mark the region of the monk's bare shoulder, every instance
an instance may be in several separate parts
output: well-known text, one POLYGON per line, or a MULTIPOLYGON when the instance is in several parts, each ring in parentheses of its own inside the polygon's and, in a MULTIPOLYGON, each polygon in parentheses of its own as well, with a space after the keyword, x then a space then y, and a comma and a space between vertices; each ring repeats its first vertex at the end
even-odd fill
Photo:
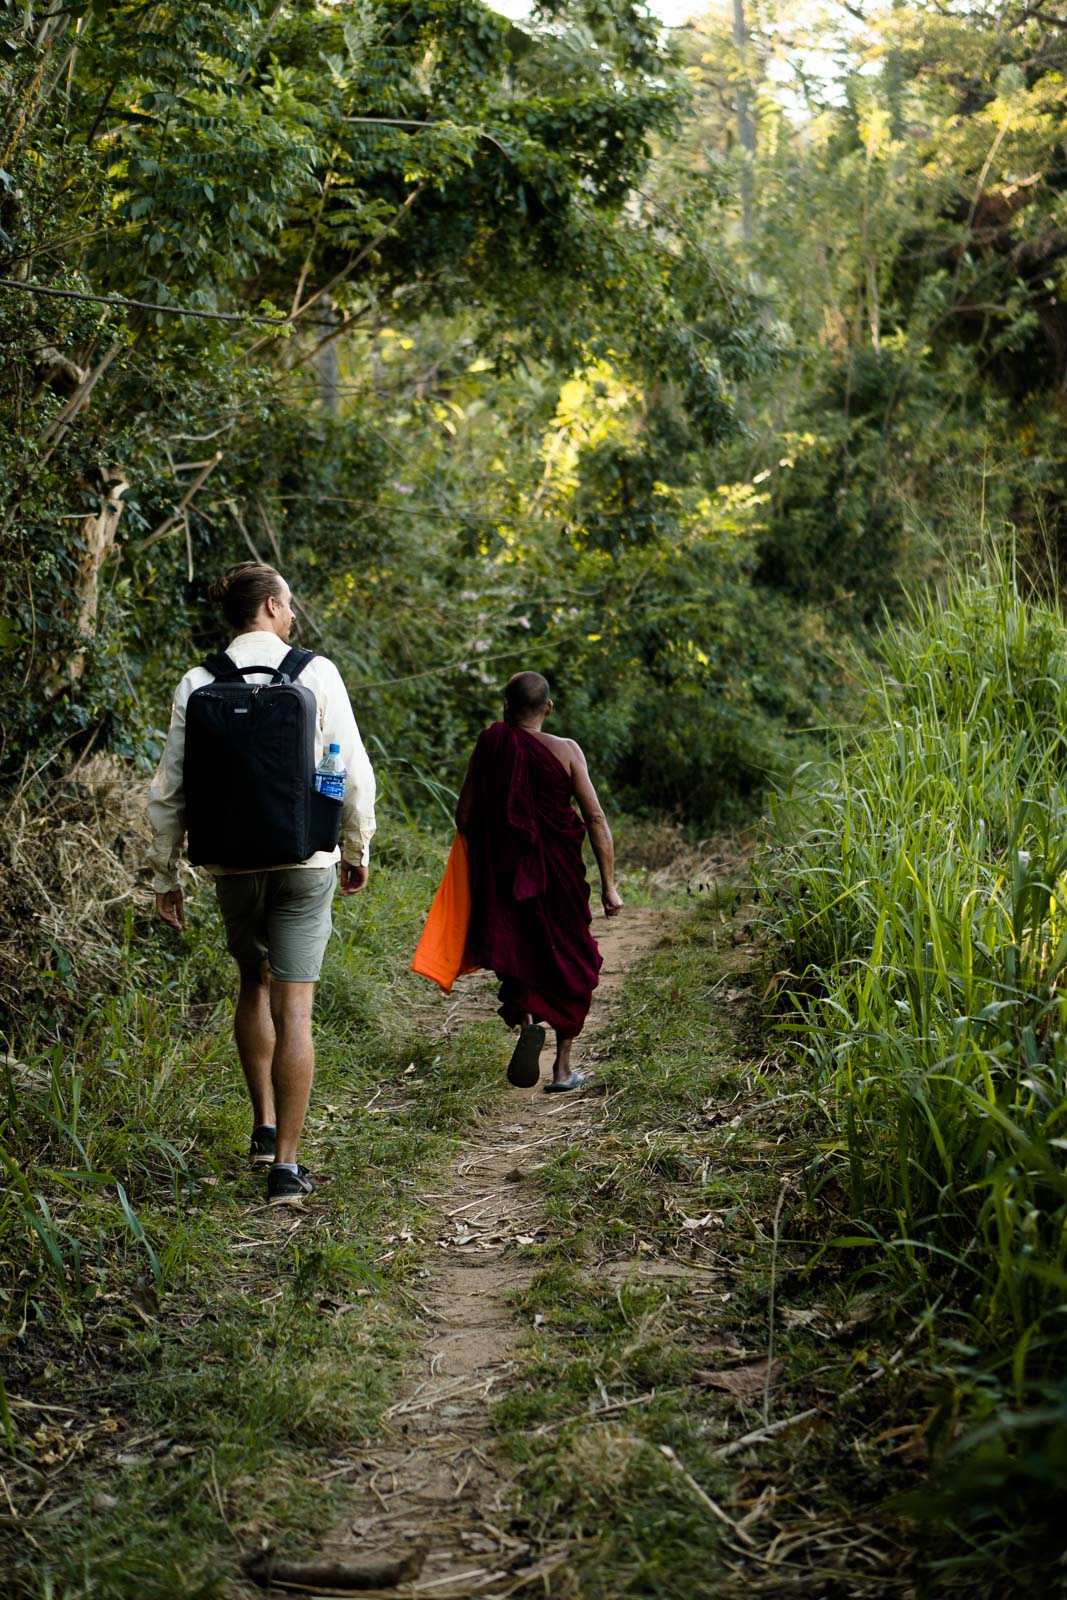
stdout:
POLYGON ((567 763, 573 779, 577 779, 587 772, 587 765, 585 756, 579 744, 574 739, 561 739, 560 742, 566 746, 568 754, 567 763))
POLYGON ((573 774, 585 767, 585 759, 580 747, 575 740, 547 733, 541 729, 539 736, 565 768, 573 774))

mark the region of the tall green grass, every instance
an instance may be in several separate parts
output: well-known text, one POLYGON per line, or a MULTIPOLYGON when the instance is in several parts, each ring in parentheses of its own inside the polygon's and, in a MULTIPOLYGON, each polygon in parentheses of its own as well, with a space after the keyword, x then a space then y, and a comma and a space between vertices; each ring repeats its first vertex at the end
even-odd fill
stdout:
POLYGON ((927 600, 883 640, 884 663, 868 667, 866 723, 853 745, 802 778, 800 792, 776 809, 760 872, 774 923, 790 949, 788 1032, 792 1050, 807 1064, 824 1134, 808 1175, 814 1191, 836 1178, 847 1190, 851 1220, 834 1243, 854 1253, 868 1275, 892 1281, 923 1321, 931 1368, 965 1394, 964 1407, 1000 1411, 965 1459, 986 1461, 985 1488, 1019 1476, 1067 1484, 1062 1448, 1051 1439, 1066 1414, 1061 1382, 1067 1347, 1067 631, 1058 611, 1022 598, 1010 571, 963 582, 946 608, 927 600), (1044 1418, 1038 1468, 1009 1435, 1044 1418))

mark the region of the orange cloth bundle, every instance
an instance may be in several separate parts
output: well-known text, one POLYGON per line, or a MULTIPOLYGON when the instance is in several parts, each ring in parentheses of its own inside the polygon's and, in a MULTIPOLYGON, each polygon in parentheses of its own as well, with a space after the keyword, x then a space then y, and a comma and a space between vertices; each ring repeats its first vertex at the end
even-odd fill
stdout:
POLYGON ((464 835, 457 833, 453 841, 445 871, 432 905, 411 965, 412 970, 434 982, 447 994, 458 976, 477 969, 474 964, 465 964, 466 945, 471 911, 471 901, 467 844, 464 835))

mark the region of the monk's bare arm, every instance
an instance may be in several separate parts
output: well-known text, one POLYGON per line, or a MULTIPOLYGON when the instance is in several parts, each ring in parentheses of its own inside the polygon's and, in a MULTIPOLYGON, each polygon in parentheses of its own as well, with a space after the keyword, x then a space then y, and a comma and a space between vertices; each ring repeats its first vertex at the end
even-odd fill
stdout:
POLYGON ((458 799, 455 815, 455 824, 458 832, 465 834, 468 830, 471 819, 473 803, 472 759, 469 764, 458 799))
POLYGON ((614 846, 610 829, 589 775, 584 755, 579 746, 568 740, 574 797, 586 824, 590 841, 600 874, 602 887, 601 899, 606 916, 613 917, 621 911, 623 903, 614 885, 614 846))

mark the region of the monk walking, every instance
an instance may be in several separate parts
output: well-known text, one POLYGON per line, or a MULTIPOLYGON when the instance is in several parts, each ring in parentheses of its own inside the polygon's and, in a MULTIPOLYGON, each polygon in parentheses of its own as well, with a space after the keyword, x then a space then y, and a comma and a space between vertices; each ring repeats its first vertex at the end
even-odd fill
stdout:
POLYGON ((537 1083, 546 1023, 555 1031, 557 1045, 552 1077, 544 1092, 565 1092, 585 1081, 571 1066, 571 1045, 585 1023, 601 965, 600 953, 590 930, 591 913, 581 845, 587 830, 600 873, 602 904, 607 917, 616 917, 624 905, 614 885, 614 843, 578 744, 543 732, 543 723, 553 710, 548 681, 536 672, 520 672, 510 679, 505 689, 504 720, 485 729, 478 739, 458 801, 455 824, 466 839, 469 857, 471 908, 465 966, 490 968, 500 980, 500 1016, 521 1033, 508 1069, 509 1082, 525 1088, 537 1083), (572 807, 575 800, 584 823, 572 807))

